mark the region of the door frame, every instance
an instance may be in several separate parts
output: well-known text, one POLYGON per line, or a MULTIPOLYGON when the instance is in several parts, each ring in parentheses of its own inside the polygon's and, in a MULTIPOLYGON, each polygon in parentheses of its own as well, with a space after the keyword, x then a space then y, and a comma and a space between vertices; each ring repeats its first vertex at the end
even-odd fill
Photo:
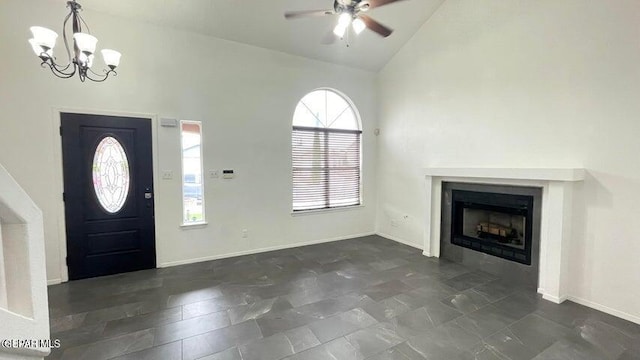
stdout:
MULTIPOLYGON (((66 263, 67 251, 66 225, 65 212, 65 204, 62 197, 64 190, 64 185, 62 151, 62 143, 60 134, 61 120, 61 113, 67 113, 97 115, 130 117, 134 118, 149 119, 151 123, 153 188, 154 190, 154 208, 157 208, 162 201, 157 193, 159 176, 158 149, 158 114, 129 112, 106 110, 100 110, 89 108, 78 108, 54 107, 52 110, 52 121, 53 155, 56 166, 54 166, 54 188, 58 190, 55 201, 57 216, 56 215, 59 243, 60 279, 48 279, 48 285, 56 284, 69 281, 68 267, 66 263)), ((154 221, 154 227, 156 250, 156 264, 160 263, 159 261, 162 250, 158 245, 158 221, 154 221)))

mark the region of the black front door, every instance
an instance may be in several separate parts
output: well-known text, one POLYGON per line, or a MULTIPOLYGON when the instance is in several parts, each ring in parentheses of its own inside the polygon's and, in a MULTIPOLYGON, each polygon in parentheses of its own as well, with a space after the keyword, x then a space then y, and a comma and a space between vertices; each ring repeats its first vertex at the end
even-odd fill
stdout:
POLYGON ((152 268, 156 266, 155 253, 151 120, 147 119, 95 115, 62 113, 61 118, 61 130, 63 155, 64 191, 67 246, 67 261, 70 281, 71 280, 152 268))

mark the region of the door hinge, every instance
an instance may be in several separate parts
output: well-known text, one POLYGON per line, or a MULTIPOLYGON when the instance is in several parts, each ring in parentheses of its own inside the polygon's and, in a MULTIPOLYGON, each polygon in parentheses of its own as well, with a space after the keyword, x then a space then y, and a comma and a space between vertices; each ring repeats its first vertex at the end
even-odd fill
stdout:
POLYGON ((59 128, 59 133, 61 137, 63 134, 63 129, 61 125, 59 128))
POLYGON ((66 202, 66 194, 67 193, 63 192, 62 197, 63 202, 66 202))
POLYGON ((67 266, 69 265, 69 261, 68 257, 65 257, 65 262, 67 266))

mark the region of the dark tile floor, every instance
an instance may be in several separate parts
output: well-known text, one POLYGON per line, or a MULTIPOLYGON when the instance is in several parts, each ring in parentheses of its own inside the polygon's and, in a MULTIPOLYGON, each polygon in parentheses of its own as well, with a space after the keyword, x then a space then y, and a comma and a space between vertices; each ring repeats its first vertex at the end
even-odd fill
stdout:
POLYGON ((640 359, 640 326, 570 302, 558 305, 541 300, 532 289, 517 288, 487 273, 471 270, 455 263, 424 257, 418 250, 375 236, 163 269, 158 269, 67 283, 49 288, 52 339, 61 339, 62 348, 55 350, 48 359, 202 359, 215 360, 346 359, 408 360, 413 359, 534 359, 538 360, 599 359, 640 359))

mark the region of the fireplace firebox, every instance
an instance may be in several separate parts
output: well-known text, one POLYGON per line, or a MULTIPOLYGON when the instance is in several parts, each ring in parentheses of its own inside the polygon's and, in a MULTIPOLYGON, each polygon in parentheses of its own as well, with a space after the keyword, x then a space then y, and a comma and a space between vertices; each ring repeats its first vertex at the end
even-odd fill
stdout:
POLYGON ((533 211, 534 196, 460 190, 452 190, 451 225, 451 243, 460 246, 523 264, 531 266, 533 211))

